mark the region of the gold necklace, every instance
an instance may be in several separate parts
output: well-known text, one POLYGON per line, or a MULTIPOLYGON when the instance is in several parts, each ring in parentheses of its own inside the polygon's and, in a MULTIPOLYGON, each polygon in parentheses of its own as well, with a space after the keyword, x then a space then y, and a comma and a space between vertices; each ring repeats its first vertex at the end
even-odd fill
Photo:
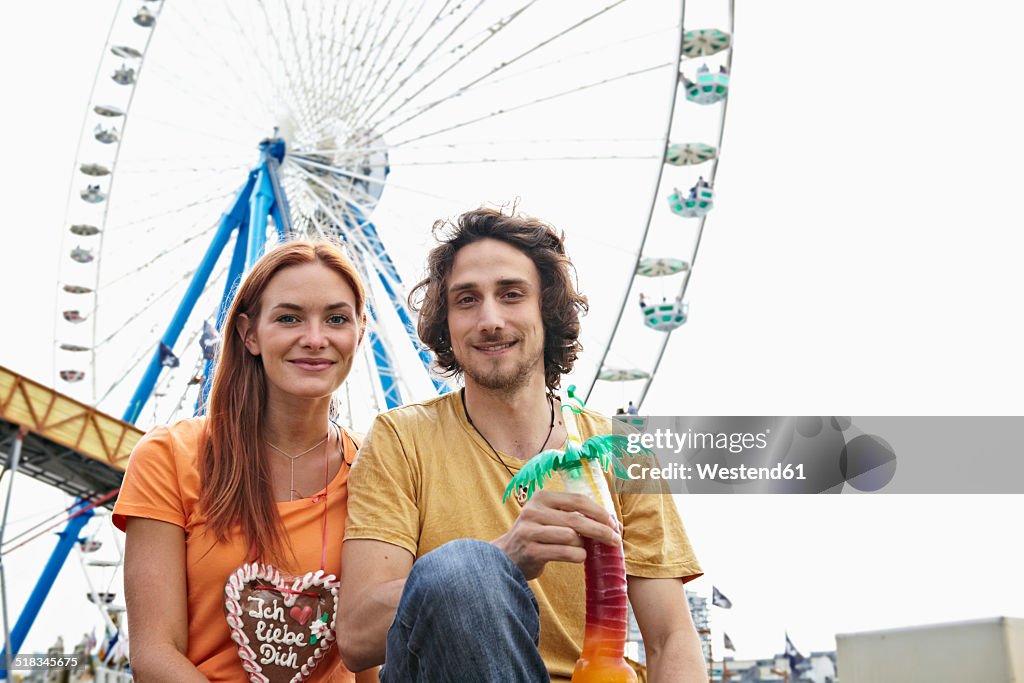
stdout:
MULTIPOLYGON (((474 430, 487 445, 492 452, 487 454, 500 463, 506 470, 511 478, 515 476, 513 472, 501 458, 497 451, 484 435, 478 429, 469 415, 466 404, 465 393, 465 388, 463 388, 460 393, 463 408, 467 421, 474 430)), ((538 452, 546 445, 552 434, 555 421, 554 412, 554 400, 550 393, 546 395, 549 403, 550 417, 549 430, 538 452)), ((524 506, 527 501, 527 490, 526 486, 521 485, 516 488, 515 497, 520 506, 524 506)))
POLYGON ((290 464, 290 502, 295 500, 294 475, 294 464, 296 460, 307 454, 325 443, 329 437, 329 428, 324 438, 311 447, 302 452, 295 455, 290 455, 282 449, 265 439, 264 442, 273 449, 288 459, 290 464))

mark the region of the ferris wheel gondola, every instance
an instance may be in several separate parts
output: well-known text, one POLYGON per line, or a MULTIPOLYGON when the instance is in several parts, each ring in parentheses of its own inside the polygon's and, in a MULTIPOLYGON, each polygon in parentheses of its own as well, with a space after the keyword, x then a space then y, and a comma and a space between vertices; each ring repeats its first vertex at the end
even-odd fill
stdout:
POLYGON ((645 277, 664 277, 687 271, 690 265, 685 261, 676 258, 656 257, 648 257, 640 260, 636 269, 636 274, 645 277))
POLYGON ((715 159, 717 152, 715 147, 702 143, 677 143, 669 146, 666 156, 666 163, 677 166, 694 165, 715 159))
POLYGON ((369 324, 363 359, 345 389, 358 397, 348 408, 370 412, 445 390, 445 383, 427 372, 430 359, 415 335, 415 315, 408 305, 408 285, 418 278, 434 221, 486 203, 522 198, 525 211, 547 218, 566 231, 583 288, 591 296, 591 313, 585 321, 588 353, 576 367, 595 376, 617 320, 616 291, 631 279, 645 231, 638 218, 657 202, 641 192, 648 176, 664 160, 668 137, 662 101, 674 101, 684 34, 678 16, 661 16, 641 0, 610 0, 586 10, 556 2, 454 4, 446 2, 267 2, 245 7, 223 0, 154 0, 116 13, 91 99, 79 152, 76 200, 68 204, 67 225, 96 227, 80 246, 96 255, 91 263, 65 262, 59 293, 88 325, 57 326, 56 367, 77 377, 85 400, 114 411, 128 403, 127 420, 164 421, 192 413, 211 369, 200 339, 208 325, 219 328, 223 303, 240 271, 234 254, 245 260, 276 241, 297 236, 326 236, 343 242, 369 286, 369 324), (595 115, 626 102, 656 101, 627 118, 595 115), (624 199, 604 206, 579 206, 571 199, 584 191, 624 199), (214 238, 234 206, 240 214, 224 238, 214 238), (623 235, 594 230, 599 225, 628 225, 623 235), (265 176, 270 188, 262 205, 256 197, 265 176), (248 249, 239 248, 241 230, 247 230, 248 249))

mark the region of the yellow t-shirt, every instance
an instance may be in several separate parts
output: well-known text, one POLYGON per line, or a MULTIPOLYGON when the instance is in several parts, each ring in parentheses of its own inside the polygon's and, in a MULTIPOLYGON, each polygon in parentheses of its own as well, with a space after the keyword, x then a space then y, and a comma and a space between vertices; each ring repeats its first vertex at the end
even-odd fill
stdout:
MULTIPOLYGON (((377 417, 352 470, 346 539, 375 539, 402 547, 418 558, 451 540, 468 537, 490 542, 512 527, 520 508, 514 500, 502 505, 502 494, 510 479, 507 470, 495 460, 493 452, 467 421, 457 391, 441 397, 391 410, 377 417)), ((627 574, 638 577, 694 579, 702 573, 670 495, 635 495, 613 495, 617 515, 624 527, 623 539, 627 574)), ((540 652, 554 681, 568 681, 582 648, 585 620, 584 570, 581 564, 550 562, 539 579, 529 582, 540 607, 540 652)), ((582 437, 611 433, 611 421, 587 410, 577 418, 582 437)), ((514 473, 523 465, 521 461, 501 455, 503 461, 514 473)), ((557 476, 544 485, 547 490, 564 490, 557 476)))
MULTIPOLYGON (((188 622, 188 659, 212 682, 247 683, 249 679, 242 666, 225 617, 224 588, 228 575, 246 561, 247 549, 238 534, 227 543, 215 543, 197 506, 200 487, 197 454, 205 428, 205 418, 193 418, 165 427, 153 428, 133 449, 113 515, 114 525, 124 531, 126 517, 139 517, 167 522, 185 529, 188 622)), ((326 490, 326 571, 340 578, 342 533, 345 523, 349 466, 345 464, 325 489, 311 497, 276 504, 298 563, 294 566, 277 567, 284 573, 299 575, 320 569, 324 532, 324 494, 326 490)), ((354 683, 355 677, 342 664, 334 643, 308 680, 317 682, 354 683)), ((355 456, 355 446, 350 438, 345 438, 344 460, 351 464, 355 456)))

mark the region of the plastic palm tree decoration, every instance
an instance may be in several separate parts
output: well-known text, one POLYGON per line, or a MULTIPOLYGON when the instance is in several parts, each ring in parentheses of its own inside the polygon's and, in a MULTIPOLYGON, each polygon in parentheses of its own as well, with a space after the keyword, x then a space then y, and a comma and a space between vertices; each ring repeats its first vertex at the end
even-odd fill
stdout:
MULTIPOLYGON (((624 556, 621 540, 613 547, 584 537, 587 556, 584 564, 586 587, 586 622, 583 649, 574 669, 571 683, 637 683, 636 674, 623 658, 627 627, 627 598, 624 556)), ((604 507, 621 536, 622 527, 617 520, 604 471, 612 469, 618 477, 629 479, 619 459, 627 454, 627 437, 620 435, 595 436, 583 443, 574 416, 582 412, 583 404, 574 394, 575 386, 567 388, 568 398, 562 402, 561 409, 567 432, 567 443, 564 451, 552 450, 543 451, 525 464, 506 489, 503 500, 520 487, 525 487, 528 498, 556 473, 560 476, 568 492, 585 495, 604 507)))

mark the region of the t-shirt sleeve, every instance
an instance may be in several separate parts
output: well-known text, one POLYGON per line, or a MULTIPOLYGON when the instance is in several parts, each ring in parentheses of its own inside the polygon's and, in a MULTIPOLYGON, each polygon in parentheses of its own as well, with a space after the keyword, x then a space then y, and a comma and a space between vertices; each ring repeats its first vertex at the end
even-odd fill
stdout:
POLYGON ((145 435, 136 445, 131 454, 112 517, 115 526, 124 531, 127 517, 138 517, 167 522, 185 528, 186 518, 174 448, 174 440, 168 427, 157 427, 145 435))
POLYGON ((628 575, 646 578, 682 578, 684 583, 701 576, 702 572, 682 523, 672 495, 665 493, 648 493, 622 494, 620 499, 624 530, 623 536, 626 570, 628 575))
POLYGON ((417 502, 418 498, 417 474, 393 422, 385 413, 377 417, 361 448, 349 478, 349 499, 345 540, 358 539, 379 540, 399 546, 416 555, 420 533, 420 519, 417 502))

